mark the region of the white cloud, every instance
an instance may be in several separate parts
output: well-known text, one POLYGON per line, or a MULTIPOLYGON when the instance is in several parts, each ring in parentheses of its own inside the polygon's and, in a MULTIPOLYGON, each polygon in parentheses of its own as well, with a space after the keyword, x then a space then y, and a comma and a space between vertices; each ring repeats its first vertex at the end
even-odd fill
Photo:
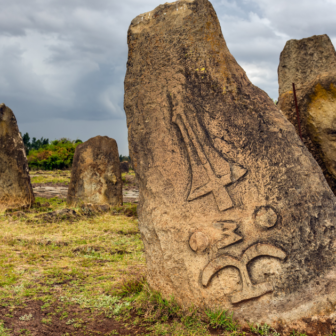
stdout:
POLYGON ((224 36, 230 50, 239 63, 243 66, 252 82, 267 92, 271 97, 276 99, 278 95, 277 70, 280 54, 284 47, 287 40, 292 39, 299 39, 320 34, 328 34, 335 46, 336 38, 336 27, 334 23, 334 14, 336 10, 336 0, 322 0, 318 1, 308 0, 237 0, 228 2, 241 9, 231 13, 224 10, 222 6, 224 1, 215 0, 214 5, 218 12, 224 36))

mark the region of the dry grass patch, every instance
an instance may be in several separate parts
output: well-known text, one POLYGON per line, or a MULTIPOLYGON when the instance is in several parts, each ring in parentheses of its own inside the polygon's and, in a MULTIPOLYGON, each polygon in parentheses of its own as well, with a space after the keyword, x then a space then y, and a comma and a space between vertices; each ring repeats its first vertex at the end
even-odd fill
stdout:
MULTIPOLYGON (((49 209, 32 209, 24 212, 24 217, 13 214, 0 213, 0 227, 2 233, 0 237, 0 267, 2 271, 0 275, 0 306, 10 311, 14 311, 27 305, 28 302, 41 302, 43 309, 57 305, 79 305, 84 309, 90 307, 94 310, 110 313, 119 300, 110 295, 114 287, 122 281, 129 270, 142 270, 145 262, 143 252, 143 245, 141 241, 136 218, 116 214, 112 211, 92 216, 82 216, 75 221, 63 220, 53 223, 48 223, 35 217, 40 213, 62 209, 67 205, 60 200, 54 199, 49 201, 49 209)), ((7 317, 6 327, 10 328, 7 317)), ((41 203, 46 200, 38 199, 41 203)))
POLYGON ((71 171, 69 170, 63 170, 43 171, 40 170, 36 171, 32 171, 30 172, 31 178, 31 183, 34 184, 45 184, 49 183, 56 184, 62 184, 67 185, 70 183, 71 171))

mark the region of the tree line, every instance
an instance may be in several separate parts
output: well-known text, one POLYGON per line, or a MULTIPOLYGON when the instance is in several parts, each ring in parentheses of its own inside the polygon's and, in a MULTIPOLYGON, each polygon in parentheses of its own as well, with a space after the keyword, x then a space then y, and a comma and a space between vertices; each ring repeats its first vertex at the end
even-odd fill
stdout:
MULTIPOLYGON (((26 152, 28 161, 29 168, 34 170, 39 169, 45 170, 62 169, 66 169, 71 168, 76 147, 83 141, 79 139, 75 140, 64 138, 56 140, 50 142, 49 139, 45 138, 37 139, 33 136, 32 140, 27 132, 22 137, 26 152)), ((119 155, 120 162, 125 161, 130 161, 130 156, 119 155)))

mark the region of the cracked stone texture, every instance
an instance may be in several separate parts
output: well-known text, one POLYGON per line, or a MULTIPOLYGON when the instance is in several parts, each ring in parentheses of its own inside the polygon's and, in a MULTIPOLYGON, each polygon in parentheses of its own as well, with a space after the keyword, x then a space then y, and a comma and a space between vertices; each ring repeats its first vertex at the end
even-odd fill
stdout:
POLYGON ((295 82, 299 109, 302 134, 302 138, 304 143, 319 164, 331 189, 336 193, 336 53, 332 43, 327 35, 320 35, 307 38, 300 40, 291 40, 287 42, 285 47, 280 56, 280 62, 278 70, 279 78, 279 100, 278 105, 281 110, 294 126, 299 134, 297 117, 292 88, 292 83, 295 82))
POLYGON ((128 33, 129 50, 125 83, 124 107, 126 112, 130 153, 140 188, 139 213, 139 226, 145 248, 149 283, 152 289, 159 291, 167 298, 173 295, 183 306, 214 307, 228 309, 241 321, 266 322, 282 330, 301 329, 316 335, 332 328, 336 300, 335 243, 335 216, 336 200, 325 179, 319 166, 296 134, 294 127, 279 110, 265 92, 253 85, 227 48, 216 13, 208 0, 184 0, 162 5, 150 12, 139 15, 132 21, 128 33))
POLYGON ((68 205, 84 203, 118 205, 123 204, 122 187, 122 183, 119 156, 117 144, 115 140, 106 136, 96 136, 81 144, 76 147, 71 174, 71 178, 68 191, 67 201, 68 205))
POLYGON ((11 208, 26 206, 31 206, 34 202, 34 197, 29 175, 28 164, 22 138, 20 134, 15 116, 11 109, 4 104, 0 104, 0 210, 11 208))

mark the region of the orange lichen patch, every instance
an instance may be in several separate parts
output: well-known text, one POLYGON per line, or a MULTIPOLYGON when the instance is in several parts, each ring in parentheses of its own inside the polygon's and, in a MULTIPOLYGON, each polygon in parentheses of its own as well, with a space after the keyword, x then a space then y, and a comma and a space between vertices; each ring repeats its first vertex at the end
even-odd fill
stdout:
POLYGON ((319 134, 323 128, 330 128, 330 127, 336 117, 335 109, 336 107, 336 89, 334 85, 330 84, 329 90, 325 88, 319 83, 314 87, 314 93, 309 96, 311 101, 308 107, 308 123, 316 129, 319 134))
POLYGON ((289 106, 290 102, 293 101, 293 91, 288 91, 284 93, 279 97, 279 106, 280 110, 282 110, 286 109, 287 106, 289 106))
POLYGON ((329 88, 331 89, 329 90, 325 89, 319 82, 315 87, 314 90, 314 94, 311 95, 310 98, 312 102, 313 103, 317 103, 315 102, 320 101, 328 99, 335 100, 336 98, 336 87, 331 83, 329 88))
POLYGON ((319 83, 314 87, 314 93, 310 95, 310 102, 307 109, 308 114, 307 123, 313 140, 320 145, 322 152, 323 159, 330 174, 336 177, 336 87, 331 83, 328 89, 324 87, 319 83))

